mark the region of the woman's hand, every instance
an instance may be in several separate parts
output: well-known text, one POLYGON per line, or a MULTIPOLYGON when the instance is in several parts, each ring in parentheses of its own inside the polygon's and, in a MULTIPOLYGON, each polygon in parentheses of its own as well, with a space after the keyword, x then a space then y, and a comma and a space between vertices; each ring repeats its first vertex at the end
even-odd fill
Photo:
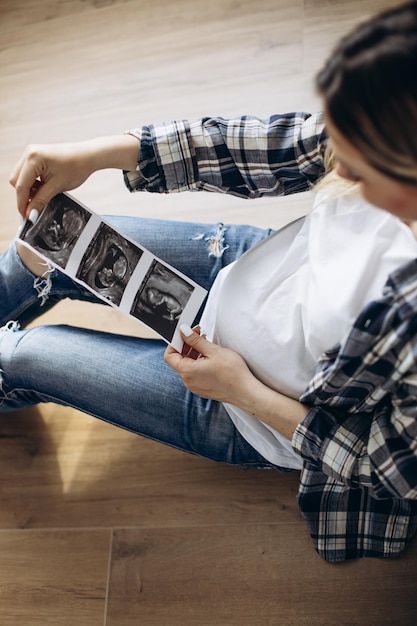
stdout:
POLYGON ((298 425, 306 415, 308 411, 306 406, 266 386, 254 376, 240 355, 235 352, 209 342, 205 337, 185 326, 181 326, 181 334, 184 340, 184 347, 182 355, 169 345, 165 352, 164 359, 181 377, 184 384, 189 390, 200 396, 221 402, 225 402, 239 407, 257 419, 267 424, 289 439, 291 439, 298 425))
POLYGON ((164 359, 181 377, 185 386, 194 393, 203 397, 238 406, 253 417, 269 425, 291 441, 295 429, 308 412, 308 408, 294 399, 285 396, 266 386, 253 375, 244 360, 235 352, 210 342, 203 336, 187 327, 181 326, 181 332, 184 342, 184 347, 182 355, 169 345, 165 352, 164 359))
POLYGON ((94 171, 106 168, 135 169, 137 164, 139 143, 137 138, 130 135, 99 138, 82 142, 72 143, 33 145, 28 146, 15 166, 10 177, 10 182, 16 189, 18 211, 27 218, 31 210, 35 209, 40 212, 44 207, 56 194, 74 189, 83 183, 94 171))
POLYGON ((28 146, 15 166, 10 178, 10 183, 16 188, 17 203, 18 209, 23 217, 27 217, 30 209, 42 210, 52 197, 61 192, 70 190, 82 184, 92 172, 91 166, 81 144, 54 144, 50 145, 32 145, 28 146))
POLYGON ((177 372, 181 377, 185 386, 195 394, 222 402, 237 404, 244 391, 255 379, 243 359, 235 352, 208 341, 204 336, 200 335, 198 328, 192 332, 190 328, 191 335, 187 336, 181 333, 185 343, 182 355, 170 346, 165 350, 164 361, 177 372))

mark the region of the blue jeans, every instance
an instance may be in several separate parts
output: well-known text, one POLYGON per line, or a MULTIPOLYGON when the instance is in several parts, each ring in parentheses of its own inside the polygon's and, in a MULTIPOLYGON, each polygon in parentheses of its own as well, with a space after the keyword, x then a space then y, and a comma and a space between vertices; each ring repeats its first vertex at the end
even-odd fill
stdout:
MULTIPOLYGON (((8 412, 46 401, 72 407, 128 430, 188 452, 218 461, 257 467, 272 467, 237 431, 221 403, 196 396, 184 387, 180 377, 162 361, 166 345, 163 341, 130 337, 60 325, 47 325, 18 331, 9 321, 17 320, 22 328, 58 301, 67 298, 103 303, 87 290, 55 269, 51 275, 51 290, 44 305, 34 286, 34 277, 22 263, 13 243, 0 258, 0 326, 9 325, 11 332, 0 331, 0 411, 8 412)), ((270 234, 271 230, 264 230, 248 226, 191 224, 179 222, 123 217, 105 218, 117 229, 209 290, 221 268, 238 258, 248 249, 270 234)))

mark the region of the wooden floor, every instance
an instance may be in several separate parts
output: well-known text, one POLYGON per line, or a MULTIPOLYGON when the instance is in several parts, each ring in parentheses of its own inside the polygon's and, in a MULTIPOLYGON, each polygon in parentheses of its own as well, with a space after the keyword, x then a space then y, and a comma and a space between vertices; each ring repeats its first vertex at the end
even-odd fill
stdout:
MULTIPOLYGON (((298 474, 284 475, 217 465, 144 440, 71 410, 48 405, 0 417, 0 624, 4 626, 340 626, 410 626, 417 623, 417 540, 403 558, 389 561, 365 560, 332 567, 317 557, 296 505, 298 474)), ((294 109, 315 110, 320 106, 311 86, 314 74, 338 36, 367 14, 397 2, 385 0, 0 0, 0 192, 2 223, 0 247, 4 248, 18 227, 13 190, 7 183, 11 168, 27 143, 65 141, 121 132, 133 126, 167 119, 250 114, 261 116, 294 109)), ((251 202, 210 194, 128 195, 117 171, 96 174, 74 194, 98 213, 115 212, 201 221, 224 220, 276 227, 310 209, 310 196, 251 202)), ((41 321, 69 323, 140 335, 142 328, 104 307, 61 304, 41 321)))

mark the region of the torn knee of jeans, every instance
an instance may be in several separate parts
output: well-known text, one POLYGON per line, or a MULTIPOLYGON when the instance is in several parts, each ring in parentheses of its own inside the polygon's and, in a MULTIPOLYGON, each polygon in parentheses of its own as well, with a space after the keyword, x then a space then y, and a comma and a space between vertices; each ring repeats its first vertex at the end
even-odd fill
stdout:
POLYGON ((20 326, 21 327, 19 322, 14 320, 9 320, 5 325, 0 328, 0 333, 1 331, 6 332, 14 332, 20 330, 20 326))
MULTIPOLYGON (((15 332, 20 330, 21 326, 19 322, 14 320, 10 320, 4 325, 0 328, 0 332, 15 332)), ((0 368, 0 407, 3 405, 8 396, 4 388, 4 376, 3 378, 4 371, 0 368)))
POLYGON ((196 234, 192 239, 195 240, 203 240, 207 242, 207 245, 209 256, 220 258, 224 254, 225 250, 229 248, 229 246, 225 244, 224 234, 227 229, 225 228, 223 223, 219 223, 214 233, 210 235, 203 233, 196 234))
POLYGON ((45 304, 48 299, 52 286, 51 274, 54 270, 54 267, 48 263, 46 263, 46 269, 42 276, 34 278, 33 286, 41 300, 41 307, 45 304))

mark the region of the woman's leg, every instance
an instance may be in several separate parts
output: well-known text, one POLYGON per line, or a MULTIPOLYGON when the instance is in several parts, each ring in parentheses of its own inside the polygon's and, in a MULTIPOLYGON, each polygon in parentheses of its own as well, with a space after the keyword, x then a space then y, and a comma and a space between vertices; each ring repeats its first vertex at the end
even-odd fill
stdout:
POLYGON ((132 240, 139 243, 158 257, 183 273, 206 289, 210 289, 219 271, 224 267, 239 258, 245 252, 273 232, 271 229, 263 229, 247 225, 206 224, 126 217, 104 217, 114 228, 132 240))
MULTIPOLYGON (((117 230, 149 250, 155 255, 174 267, 205 288, 210 288, 219 270, 239 257, 248 249, 270 234, 272 230, 266 230, 248 226, 199 224, 127 217, 113 217, 104 218, 117 230)), ((15 319, 23 327, 58 301, 66 298, 86 300, 103 304, 95 295, 56 270, 49 274, 46 266, 41 266, 41 272, 45 272, 45 278, 35 277, 23 264, 13 243, 0 258, 0 327, 15 319)))
MULTIPOLYGON (((183 385, 179 377, 163 361, 164 343, 156 340, 146 340, 60 326, 43 326, 22 331, 0 331, 0 411, 10 411, 42 402, 52 402, 73 407, 124 428, 181 449, 219 461, 265 467, 271 466, 237 432, 222 405, 193 395, 183 385)), ((211 226, 129 218, 107 218, 115 228, 194 280, 209 289, 220 269, 237 258, 271 232, 244 226, 211 226)), ((102 302, 58 271, 52 272, 50 290, 43 308, 34 285, 34 277, 23 264, 16 252, 15 246, 11 246, 0 259, 0 287, 2 294, 0 305, 0 318, 3 324, 12 319, 18 319, 23 325, 64 297, 102 302)), ((42 280, 37 289, 43 291, 42 280)))
POLYGON ((180 377, 163 362, 165 344, 158 340, 141 339, 61 326, 41 326, 27 331, 0 331, 0 363, 1 373, 0 396, 0 411, 16 410, 41 402, 52 402, 75 408, 123 428, 186 451, 218 461, 260 467, 272 467, 239 434, 220 403, 195 396, 184 387, 180 377))
POLYGON ((17 251, 15 242, 12 242, 6 250, 0 257, 0 328, 13 321, 18 322, 19 326, 24 327, 34 319, 48 310, 58 301, 67 297, 100 302, 79 285, 61 273, 48 267, 46 263, 33 263, 33 254, 31 259, 35 272, 39 266, 42 276, 35 275, 24 265, 17 251))

